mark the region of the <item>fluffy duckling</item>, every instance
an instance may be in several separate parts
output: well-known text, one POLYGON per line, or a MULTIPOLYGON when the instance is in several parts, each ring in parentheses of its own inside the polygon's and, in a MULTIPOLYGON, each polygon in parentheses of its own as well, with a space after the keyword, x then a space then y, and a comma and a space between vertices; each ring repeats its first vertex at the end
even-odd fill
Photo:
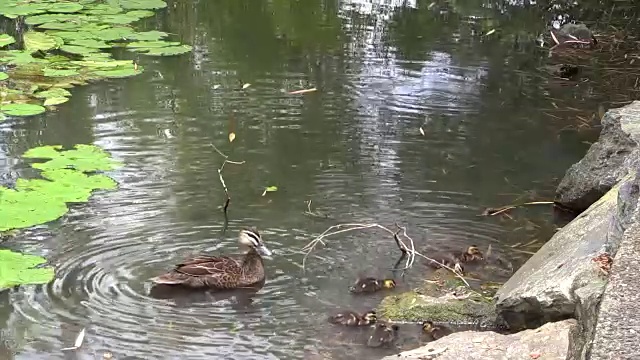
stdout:
POLYGON ((476 245, 472 245, 464 252, 458 251, 454 251, 452 254, 454 259, 461 263, 466 263, 483 260, 484 258, 482 253, 476 245))
POLYGON ((373 330, 367 342, 367 346, 372 347, 377 347, 388 346, 392 344, 395 340, 397 335, 398 330, 398 326, 394 324, 390 324, 387 322, 379 322, 372 326, 373 330))
POLYGON ((422 330, 429 335, 435 340, 439 339, 452 333, 452 330, 445 326, 441 325, 436 325, 431 321, 427 320, 422 323, 422 330))
POLYGON ((361 314, 351 311, 344 311, 336 314, 329 317, 329 322, 334 324, 338 324, 348 326, 359 326, 370 325, 376 322, 377 318, 375 311, 371 310, 361 314))
POLYGON ((396 287, 396 282, 392 279, 378 279, 371 277, 364 278, 359 278, 355 283, 355 284, 349 287, 349 291, 353 293, 370 293, 378 291, 382 289, 392 289, 396 287))

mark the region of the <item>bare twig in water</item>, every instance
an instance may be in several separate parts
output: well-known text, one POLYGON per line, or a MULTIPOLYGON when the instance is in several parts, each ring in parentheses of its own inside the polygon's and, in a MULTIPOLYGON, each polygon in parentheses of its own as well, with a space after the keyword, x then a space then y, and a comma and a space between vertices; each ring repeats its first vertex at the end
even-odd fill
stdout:
POLYGON ((311 199, 307 201, 304 202, 307 204, 307 210, 303 213, 306 215, 310 215, 308 216, 323 218, 327 219, 330 218, 329 215, 321 213, 322 212, 316 211, 312 211, 311 206, 312 201, 311 199))
POLYGON ((517 204, 513 204, 504 206, 497 208, 488 208, 483 211, 479 216, 494 216, 519 207, 530 205, 553 205, 557 203, 553 201, 535 201, 533 202, 528 202, 517 204))
POLYGON ((398 246, 403 255, 408 255, 404 268, 395 270, 405 270, 411 268, 415 261, 415 257, 418 256, 449 270, 457 277, 461 279, 468 287, 470 286, 460 273, 456 271, 452 268, 436 260, 426 256, 416 251, 413 239, 407 233, 406 228, 395 224, 398 230, 395 232, 382 225, 375 223, 371 224, 351 223, 334 225, 330 227, 321 234, 315 238, 301 249, 306 253, 301 264, 304 271, 307 258, 318 244, 326 245, 324 239, 330 236, 352 231, 373 228, 378 228, 390 234, 398 246), (403 241, 399 234, 409 242, 410 247, 403 241))
POLYGON ((223 153, 212 143, 209 144, 214 148, 214 150, 224 158, 222 165, 217 170, 219 177, 220 182, 222 186, 226 196, 225 202, 223 206, 223 211, 226 219, 227 215, 227 210, 230 203, 231 197, 229 193, 228 188, 224 179, 222 175, 222 171, 227 163, 235 164, 240 165, 245 163, 245 161, 232 161, 228 159, 228 156, 223 153))

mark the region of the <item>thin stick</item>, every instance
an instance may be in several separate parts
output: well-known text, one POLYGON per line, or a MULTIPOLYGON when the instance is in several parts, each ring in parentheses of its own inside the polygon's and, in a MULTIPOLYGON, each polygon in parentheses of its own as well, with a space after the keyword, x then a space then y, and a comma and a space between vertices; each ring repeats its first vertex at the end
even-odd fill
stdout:
POLYGON ((519 207, 530 205, 552 205, 557 203, 553 201, 535 201, 533 202, 528 202, 517 204, 506 205, 498 208, 488 208, 484 210, 482 214, 477 216, 494 216, 519 207))
POLYGON ((222 171, 227 162, 228 163, 239 165, 246 163, 243 161, 234 161, 228 160, 228 156, 223 153, 212 143, 209 144, 214 148, 214 150, 224 158, 222 165, 217 169, 220 183, 221 183, 226 196, 225 202, 223 206, 223 211, 226 219, 227 215, 227 211, 230 203, 231 197, 228 190, 226 183, 222 175, 222 171))
POLYGON ((399 231, 394 232, 386 227, 376 223, 369 224, 353 223, 347 223, 345 224, 339 224, 331 226, 318 236, 305 245, 302 249, 305 253, 302 263, 302 269, 305 270, 307 258, 319 243, 325 244, 324 239, 330 236, 352 231, 373 228, 378 228, 388 233, 393 236, 396 243, 401 251, 409 255, 404 268, 399 270, 405 270, 413 267, 416 255, 449 270, 457 277, 461 279, 470 288, 469 283, 456 271, 448 266, 438 261, 424 255, 416 251, 413 239, 407 233, 406 228, 396 224, 397 227, 402 230, 402 235, 410 242, 410 247, 405 244, 398 235, 399 231))

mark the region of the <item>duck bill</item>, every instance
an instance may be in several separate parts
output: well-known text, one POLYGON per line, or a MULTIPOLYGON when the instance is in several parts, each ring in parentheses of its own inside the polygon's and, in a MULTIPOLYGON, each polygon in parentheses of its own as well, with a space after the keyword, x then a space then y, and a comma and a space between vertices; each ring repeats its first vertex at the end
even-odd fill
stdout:
POLYGON ((265 256, 271 256, 272 254, 272 252, 263 244, 261 244, 261 245, 257 247, 257 251, 261 254, 265 256))

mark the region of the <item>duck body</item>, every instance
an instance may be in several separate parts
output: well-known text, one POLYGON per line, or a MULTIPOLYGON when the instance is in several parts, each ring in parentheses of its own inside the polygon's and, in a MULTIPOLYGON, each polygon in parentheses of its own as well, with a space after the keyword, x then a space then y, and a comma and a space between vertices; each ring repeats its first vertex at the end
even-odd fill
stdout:
POLYGON ((436 325, 431 321, 423 321, 422 326, 423 332, 431 336, 435 340, 439 339, 452 333, 453 331, 449 328, 443 325, 436 325))
POLYGON ((384 289, 390 289, 395 288, 396 284, 393 279, 379 279, 371 277, 364 278, 360 278, 356 280, 355 284, 349 287, 349 291, 352 293, 370 293, 378 291, 384 289))
POLYGON ((459 251, 454 251, 447 254, 439 256, 433 259, 440 263, 429 262, 429 266, 436 268, 442 268, 441 263, 448 267, 458 270, 459 272, 463 272, 464 268, 463 268, 462 264, 479 262, 484 259, 483 255, 480 251, 476 245, 471 245, 465 252, 459 251))
POLYGON ((361 326, 370 325, 376 322, 377 319, 375 311, 369 311, 363 314, 358 313, 353 311, 344 311, 329 317, 329 322, 336 324, 348 326, 361 326))
POLYGON ((372 326, 373 328, 372 332, 367 342, 367 346, 372 347, 379 347, 388 346, 394 343, 397 335, 398 329, 397 325, 386 322, 379 322, 372 326))
POLYGON ((180 286, 195 289, 230 289, 251 287, 264 282, 265 274, 263 260, 260 254, 270 255, 271 253, 265 246, 259 233, 253 229, 244 229, 240 231, 239 244, 250 248, 243 258, 239 259, 223 256, 209 256, 203 255, 190 258, 177 265, 170 271, 152 279, 155 284, 159 285, 180 286))

